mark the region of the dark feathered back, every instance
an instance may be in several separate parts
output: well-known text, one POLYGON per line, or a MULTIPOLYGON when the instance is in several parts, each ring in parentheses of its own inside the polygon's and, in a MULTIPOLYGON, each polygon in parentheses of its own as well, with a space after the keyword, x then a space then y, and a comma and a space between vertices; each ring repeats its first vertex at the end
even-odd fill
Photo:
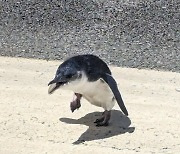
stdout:
POLYGON ((66 67, 75 67, 76 70, 81 71, 83 70, 86 74, 89 80, 90 81, 94 81, 100 78, 106 73, 111 75, 111 72, 109 68, 105 62, 98 57, 94 55, 88 54, 86 55, 80 55, 72 57, 66 60, 65 62, 61 64, 59 68, 66 67))

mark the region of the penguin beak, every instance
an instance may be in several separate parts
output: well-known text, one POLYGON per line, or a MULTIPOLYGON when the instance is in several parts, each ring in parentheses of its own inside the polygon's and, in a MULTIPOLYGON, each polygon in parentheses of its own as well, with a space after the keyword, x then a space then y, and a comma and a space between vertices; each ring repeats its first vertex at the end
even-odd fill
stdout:
MULTIPOLYGON (((51 94, 60 87, 60 84, 58 83, 54 83, 50 84, 48 91, 48 94, 51 94)), ((49 85, 49 84, 48 83, 48 85, 49 85)))
POLYGON ((58 82, 57 84, 56 81, 57 83, 56 79, 57 78, 54 79, 48 83, 49 89, 48 90, 48 94, 52 94, 55 90, 59 88, 58 82))
POLYGON ((51 94, 61 86, 65 84, 65 83, 69 81, 61 79, 60 79, 58 75, 57 77, 56 77, 51 81, 48 83, 49 89, 48 90, 48 94, 51 94))
POLYGON ((49 86, 52 84, 56 83, 55 79, 54 79, 48 83, 48 87, 49 86))

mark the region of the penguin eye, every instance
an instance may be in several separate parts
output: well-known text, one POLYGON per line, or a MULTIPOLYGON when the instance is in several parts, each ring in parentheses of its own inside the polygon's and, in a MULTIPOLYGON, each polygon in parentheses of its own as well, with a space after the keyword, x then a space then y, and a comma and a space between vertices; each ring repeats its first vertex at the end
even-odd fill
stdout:
POLYGON ((68 74, 67 76, 66 74, 66 78, 70 79, 70 77, 71 79, 73 75, 72 74, 68 74))

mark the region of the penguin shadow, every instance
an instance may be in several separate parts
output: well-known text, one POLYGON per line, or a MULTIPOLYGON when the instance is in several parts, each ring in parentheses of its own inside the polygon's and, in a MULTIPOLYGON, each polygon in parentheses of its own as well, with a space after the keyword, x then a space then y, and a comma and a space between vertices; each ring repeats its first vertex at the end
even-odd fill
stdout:
POLYGON ((133 133, 135 129, 135 127, 130 127, 131 123, 131 121, 128 116, 123 115, 120 111, 116 110, 112 110, 111 113, 111 118, 108 126, 106 127, 97 127, 94 121, 102 115, 102 112, 95 112, 89 113, 79 119, 64 118, 60 118, 59 120, 68 124, 78 124, 85 125, 89 127, 77 140, 78 141, 73 142, 73 144, 79 144, 88 141, 103 139, 108 138, 122 134, 127 133, 133 133))

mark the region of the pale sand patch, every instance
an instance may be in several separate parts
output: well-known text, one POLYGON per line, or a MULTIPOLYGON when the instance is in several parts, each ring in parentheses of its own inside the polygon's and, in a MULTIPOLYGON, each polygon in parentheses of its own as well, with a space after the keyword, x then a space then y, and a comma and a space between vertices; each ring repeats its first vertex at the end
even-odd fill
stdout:
POLYGON ((114 109, 111 121, 110 126, 101 128, 95 127, 93 121, 102 113, 102 109, 92 105, 85 100, 82 100, 82 105, 78 112, 71 113, 69 104, 72 98, 72 92, 60 90, 51 95, 47 93, 48 88, 47 84, 54 76, 56 70, 60 62, 56 61, 48 61, 16 58, 0 57, 0 147, 0 154, 6 154, 21 153, 25 154, 32 153, 48 154, 59 153, 109 153, 125 153, 129 154, 138 152, 143 153, 180 153, 180 92, 176 89, 180 89, 180 74, 178 73, 153 71, 149 70, 142 70, 125 68, 111 67, 113 74, 119 85, 120 90, 129 113, 129 117, 126 117, 121 113, 117 103, 114 109))

